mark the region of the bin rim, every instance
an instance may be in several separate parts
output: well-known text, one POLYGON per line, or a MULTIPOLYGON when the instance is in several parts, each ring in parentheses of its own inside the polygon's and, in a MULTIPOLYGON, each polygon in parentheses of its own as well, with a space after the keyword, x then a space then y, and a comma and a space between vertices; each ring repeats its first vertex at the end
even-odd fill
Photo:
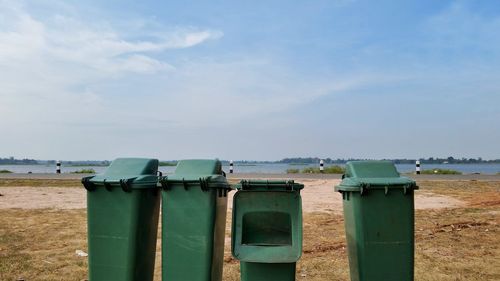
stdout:
POLYGON ((304 187, 304 185, 300 183, 297 183, 293 180, 242 180, 233 187, 239 191, 271 191, 275 192, 277 191, 296 192, 300 192, 304 187))
POLYGON ((340 184, 335 186, 335 190, 340 192, 345 191, 360 191, 363 189, 384 189, 388 188, 393 189, 410 189, 415 190, 419 189, 414 180, 407 177, 399 176, 401 177, 385 178, 344 178, 340 184))
POLYGON ((143 189, 156 188, 157 178, 159 178, 155 175, 111 175, 99 174, 94 176, 84 177, 80 180, 84 186, 88 191, 92 191, 99 187, 111 188, 114 187, 120 187, 126 191, 130 191, 133 189, 143 189))
POLYGON ((231 186, 227 182, 226 178, 221 175, 184 175, 177 175, 173 174, 175 175, 170 175, 158 177, 158 187, 160 187, 164 190, 169 190, 172 185, 178 185, 186 187, 199 187, 203 189, 201 190, 206 190, 210 188, 217 189, 223 189, 228 191, 232 190, 231 186))

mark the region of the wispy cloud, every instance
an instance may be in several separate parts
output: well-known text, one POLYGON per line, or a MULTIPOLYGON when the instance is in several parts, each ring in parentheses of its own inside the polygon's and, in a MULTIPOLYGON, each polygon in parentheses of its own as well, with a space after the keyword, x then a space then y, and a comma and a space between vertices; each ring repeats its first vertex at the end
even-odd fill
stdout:
POLYGON ((7 120, 9 114, 18 113, 20 120, 31 120, 36 116, 51 118, 54 112, 67 110, 78 118, 84 114, 79 103, 100 107, 104 93, 92 89, 96 85, 123 79, 125 84, 129 75, 148 75, 172 72, 176 68, 156 55, 176 49, 190 48, 210 40, 214 40, 223 36, 222 31, 189 27, 167 27, 168 32, 153 30, 135 30, 131 32, 112 27, 113 22, 103 22, 99 23, 81 20, 57 13, 45 18, 39 18, 20 2, 2 1, 0 12, 0 82, 1 86, 0 93, 2 107, 11 109, 0 111, 0 118, 7 120))
MULTIPOLYGON (((353 152, 368 155, 375 150, 380 155, 417 139, 414 135, 437 135, 426 125, 431 122, 436 127, 463 119, 464 112, 487 112, 488 118, 482 117, 484 128, 491 127, 498 115, 498 106, 500 42, 497 36, 500 20, 497 14, 481 15, 461 0, 441 11, 443 5, 431 5, 429 14, 414 13, 404 5, 370 4, 351 0, 327 1, 290 6, 283 11, 282 3, 237 5, 227 0, 195 10, 180 3, 166 2, 156 11, 151 8, 152 3, 112 5, 98 1, 82 2, 0 0, 0 125, 2 132, 0 154, 45 158, 112 158, 124 152, 170 158, 232 155, 239 157, 268 159, 298 153, 336 153, 347 156, 353 152), (409 127, 424 108, 427 112, 420 117, 424 122, 409 127), (399 138, 387 137, 397 130, 405 133, 399 138), (366 139, 382 148, 370 149, 366 139), (402 22, 404 12, 413 20, 402 22), (359 138, 361 131, 371 133, 365 138, 359 138), (159 148, 150 144, 164 141, 159 148), (245 150, 237 142, 246 143, 245 150), (324 144, 318 146, 318 136, 324 144)), ((446 148, 449 140, 443 132, 441 142, 435 150, 446 148)), ((499 142, 488 141, 491 148, 499 142)))
MULTIPOLYGON (((0 28, 0 62, 5 63, 31 60, 36 57, 49 62, 75 63, 77 67, 90 67, 99 72, 116 74, 121 71, 127 71, 139 73, 159 71, 171 68, 167 63, 146 55, 151 52, 159 52, 196 46, 208 40, 217 39, 222 36, 222 32, 207 30, 193 30, 189 28, 179 28, 154 40, 129 40, 123 39, 131 34, 122 37, 121 31, 110 29, 109 25, 101 26, 92 25, 70 18, 59 15, 43 22, 34 18, 27 11, 17 7, 7 7, 0 12, 0 16, 4 19, 0 28)), ((143 31, 143 36, 148 35, 147 31, 143 31)))
POLYGON ((277 64, 273 59, 244 54, 230 59, 216 60, 209 59, 189 60, 175 66, 158 58, 160 54, 170 50, 190 48, 210 40, 215 40, 224 36, 222 31, 189 27, 164 27, 165 31, 158 28, 146 31, 139 23, 133 32, 113 28, 113 22, 85 22, 67 15, 58 14, 42 20, 31 14, 28 9, 20 5, 10 5, 0 13, 4 21, 0 29, 0 63, 4 66, 0 72, 0 83, 5 86, 0 93, 4 103, 14 108, 24 106, 30 112, 20 116, 20 120, 31 120, 35 114, 52 121, 56 114, 67 114, 66 120, 71 123, 85 115, 86 110, 91 110, 94 115, 85 118, 96 119, 103 118, 121 120, 126 123, 132 118, 155 120, 163 105, 167 104, 171 106, 166 114, 171 122, 165 123, 169 126, 193 127, 232 123, 259 116, 287 111, 326 95, 376 82, 365 77, 342 79, 334 79, 329 75, 302 75, 284 65, 277 64), (209 119, 203 118, 203 113, 210 108, 218 108, 222 103, 227 116, 215 115, 209 119), (138 105, 156 109, 131 118, 129 112, 138 105), (116 108, 116 95, 127 101, 116 108), (150 104, 150 98, 155 98, 156 103, 150 104))

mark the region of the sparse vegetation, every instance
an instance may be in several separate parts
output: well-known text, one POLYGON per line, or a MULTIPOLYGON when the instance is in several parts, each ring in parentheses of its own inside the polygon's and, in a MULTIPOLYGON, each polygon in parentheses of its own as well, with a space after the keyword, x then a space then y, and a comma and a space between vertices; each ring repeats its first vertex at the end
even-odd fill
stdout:
MULTIPOLYGON (((336 165, 332 165, 334 166, 326 166, 324 169, 324 173, 329 174, 342 174, 346 171, 345 170, 343 167, 336 165)), ((318 168, 313 167, 309 167, 302 170, 302 173, 320 173, 320 169, 318 168)))
POLYGON ((300 172, 303 173, 320 173, 320 169, 319 168, 311 167, 307 167, 309 168, 305 168, 300 172))
POLYGON ((83 169, 76 171, 72 172, 72 173, 77 174, 94 174, 97 172, 93 169, 83 169))
POLYGON ((423 174, 428 174, 445 175, 460 175, 463 173, 458 171, 449 169, 427 169, 429 170, 424 170, 420 173, 423 174))
POLYGON ((300 170, 298 169, 287 169, 286 172, 288 174, 296 174, 300 172, 300 170))
POLYGON ((11 171, 3 169, 4 170, 0 170, 0 174, 2 174, 13 173, 11 171))

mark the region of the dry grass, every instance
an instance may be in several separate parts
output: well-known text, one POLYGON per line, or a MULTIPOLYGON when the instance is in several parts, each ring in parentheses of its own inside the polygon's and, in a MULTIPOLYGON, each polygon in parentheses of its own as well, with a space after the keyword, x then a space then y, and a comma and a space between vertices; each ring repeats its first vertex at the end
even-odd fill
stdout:
POLYGON ((0 179, 0 187, 4 186, 9 187, 14 187, 18 186, 23 187, 23 186, 38 187, 81 187, 81 181, 76 179, 0 179))
MULTIPOLYGON (((443 181, 419 182, 422 193, 449 195, 468 203, 465 207, 460 208, 433 210, 419 210, 416 214, 416 281, 451 281, 464 280, 471 281, 500 280, 500 182, 443 181)), ((3 209, 0 213, 0 280, 16 280, 22 276, 26 280, 86 280, 87 260, 74 254, 79 249, 86 251, 86 210, 53 210, 49 209, 33 210, 3 209)), ((297 280, 349 280, 347 258, 342 216, 331 213, 304 213, 304 253, 298 265, 297 280)), ((239 263, 231 257, 227 242, 224 269, 224 281, 239 281, 239 263)), ((156 280, 160 280, 160 265, 158 248, 156 280)), ((228 220, 226 235, 229 237, 230 221, 228 220)), ((18 186, 27 186, 25 182, 18 186)))
POLYGON ((86 214, 84 210, 68 210, 64 211, 42 210, 25 210, 5 209, 0 211, 0 268, 0 280, 17 280, 21 278, 28 280, 78 280, 85 279, 87 263, 86 258, 82 258, 75 255, 75 249, 86 250, 86 214))

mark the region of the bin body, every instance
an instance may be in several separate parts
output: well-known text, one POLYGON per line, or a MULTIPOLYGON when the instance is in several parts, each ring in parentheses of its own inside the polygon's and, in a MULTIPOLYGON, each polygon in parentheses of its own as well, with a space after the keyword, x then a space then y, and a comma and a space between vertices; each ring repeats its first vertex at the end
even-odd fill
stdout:
POLYGON ((89 281, 132 281, 153 280, 160 199, 160 193, 156 186, 158 161, 153 159, 124 158, 115 160, 104 174, 86 178, 82 180, 87 189, 88 237, 89 267, 89 281))
POLYGON ((302 211, 300 191, 304 186, 290 181, 243 181, 237 186, 238 190, 233 199, 232 242, 232 255, 241 262, 241 281, 291 281, 295 280, 296 262, 300 257, 302 252, 302 211))
POLYGON ((229 187, 225 178, 222 174, 221 165, 218 160, 184 160, 179 162, 174 175, 161 179, 163 187, 162 196, 162 280, 169 281, 222 281, 222 273, 227 204, 227 194, 229 187))
POLYGON ((356 161, 347 163, 345 179, 335 189, 342 193, 345 224, 351 279, 353 281, 407 281, 414 280, 414 198, 413 191, 417 188, 413 180, 400 176, 391 162, 387 161, 356 161))
POLYGON ((295 281, 296 266, 296 262, 284 263, 266 263, 244 262, 240 262, 241 280, 244 281, 295 281))

